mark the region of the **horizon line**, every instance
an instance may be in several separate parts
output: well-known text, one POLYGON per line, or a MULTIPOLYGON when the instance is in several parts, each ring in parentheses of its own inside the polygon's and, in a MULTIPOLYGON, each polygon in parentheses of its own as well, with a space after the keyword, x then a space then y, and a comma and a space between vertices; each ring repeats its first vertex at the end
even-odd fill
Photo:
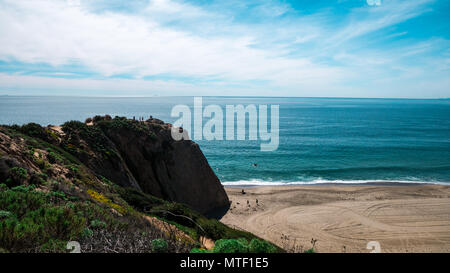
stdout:
POLYGON ((236 98, 293 98, 316 99, 383 99, 390 100, 388 99, 397 100, 449 100, 450 97, 422 98, 396 97, 343 97, 321 96, 314 97, 306 96, 244 96, 246 95, 238 96, 222 96, 200 95, 181 95, 147 96, 122 96, 100 95, 20 95, 0 94, 0 97, 53 97, 88 98, 160 98, 183 97, 197 97, 236 98))

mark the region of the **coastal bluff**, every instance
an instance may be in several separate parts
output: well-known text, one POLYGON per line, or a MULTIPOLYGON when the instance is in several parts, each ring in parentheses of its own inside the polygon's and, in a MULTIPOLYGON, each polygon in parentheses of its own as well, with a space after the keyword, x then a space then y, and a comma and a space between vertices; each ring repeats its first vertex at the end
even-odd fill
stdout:
MULTIPOLYGON (((66 122, 61 126, 54 126, 42 127, 36 124, 28 124, 29 128, 23 129, 27 134, 62 148, 73 156, 89 169, 99 179, 115 184, 121 187, 132 188, 162 199, 173 202, 182 203, 205 215, 219 217, 229 208, 229 199, 223 187, 197 144, 190 140, 174 141, 171 136, 171 125, 154 118, 136 120, 119 117, 112 118, 108 115, 89 118, 85 122, 73 121, 66 122)), ((19 158, 12 158, 4 157, 3 160, 7 160, 14 165, 26 168, 27 163, 19 158)), ((9 149, 4 141, 3 145, 5 150, 9 149)))

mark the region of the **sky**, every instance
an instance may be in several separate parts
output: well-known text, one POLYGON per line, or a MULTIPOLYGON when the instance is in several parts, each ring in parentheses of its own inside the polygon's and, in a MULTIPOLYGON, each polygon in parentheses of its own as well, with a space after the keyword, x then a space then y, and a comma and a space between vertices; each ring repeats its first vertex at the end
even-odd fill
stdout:
POLYGON ((295 1, 259 0, 188 0, 0 0, 0 95, 143 96, 265 96, 322 97, 441 98, 450 98, 450 0, 299 0, 295 1))

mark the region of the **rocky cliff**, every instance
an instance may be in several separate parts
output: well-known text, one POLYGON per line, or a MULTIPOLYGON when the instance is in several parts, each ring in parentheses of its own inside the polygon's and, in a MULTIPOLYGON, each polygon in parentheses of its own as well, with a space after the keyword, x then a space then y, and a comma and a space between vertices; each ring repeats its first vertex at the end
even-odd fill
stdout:
MULTIPOLYGON (((67 122, 60 127, 54 126, 44 127, 34 124, 9 128, 51 144, 74 157, 73 160, 80 161, 87 171, 98 179, 111 182, 122 187, 130 187, 143 192, 166 200, 185 204, 203 214, 214 215, 221 211, 225 211, 229 205, 229 200, 219 180, 210 167, 202 152, 197 144, 189 140, 176 141, 171 138, 170 125, 156 119, 141 121, 119 117, 112 118, 108 116, 102 117, 98 116, 88 120, 84 123, 75 121, 67 122)), ((44 149, 26 159, 20 151, 19 144, 12 141, 10 137, 4 135, 0 140, 0 151, 2 155, 0 166, 0 180, 10 177, 8 170, 14 167, 28 169, 28 174, 38 172, 35 161, 41 157, 47 159, 51 163, 59 159, 44 149)), ((60 172, 60 176, 71 176, 70 169, 63 168, 53 168, 50 172, 60 172)))

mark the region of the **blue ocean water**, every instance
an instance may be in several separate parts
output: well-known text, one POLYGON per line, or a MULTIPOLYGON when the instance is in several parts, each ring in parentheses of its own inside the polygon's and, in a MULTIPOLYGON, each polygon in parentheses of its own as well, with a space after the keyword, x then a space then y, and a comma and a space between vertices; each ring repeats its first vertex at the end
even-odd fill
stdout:
MULTIPOLYGON (((225 105, 250 104, 280 105, 280 144, 278 150, 271 152, 260 152, 260 141, 197 141, 215 172, 223 183, 235 185, 248 184, 269 184, 274 185, 292 183, 296 184, 333 182, 340 183, 360 183, 372 181, 388 181, 450 183, 450 100, 361 99, 327 98, 271 98, 237 97, 203 97, 203 105, 216 104, 225 109, 225 105)), ((25 97, 3 96, 0 100, 0 124, 20 124, 35 122, 43 125, 60 124, 69 120, 83 120, 87 117, 106 114, 131 117, 150 116, 156 117, 168 122, 173 122, 177 119, 170 116, 171 108, 178 104, 186 104, 192 108, 194 98, 190 97, 112 98, 69 97, 25 97)))

